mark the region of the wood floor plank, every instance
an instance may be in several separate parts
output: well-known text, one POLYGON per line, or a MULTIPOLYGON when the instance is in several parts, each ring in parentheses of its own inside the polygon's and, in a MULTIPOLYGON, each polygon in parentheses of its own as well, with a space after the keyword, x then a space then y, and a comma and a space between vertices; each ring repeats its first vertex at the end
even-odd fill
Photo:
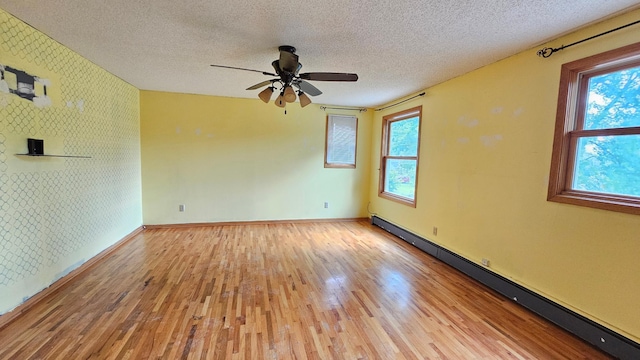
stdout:
POLYGON ((296 222, 147 229, 59 291, 44 299, 0 331, 0 359, 249 359, 608 359, 603 353, 415 248, 364 222, 296 222))

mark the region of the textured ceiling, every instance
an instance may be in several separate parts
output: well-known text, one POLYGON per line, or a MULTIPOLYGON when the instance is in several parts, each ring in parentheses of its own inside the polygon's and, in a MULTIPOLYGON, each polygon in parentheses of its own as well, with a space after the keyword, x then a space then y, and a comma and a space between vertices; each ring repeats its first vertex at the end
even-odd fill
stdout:
POLYGON ((270 78, 257 73, 209 67, 212 63, 272 72, 271 62, 278 58, 278 45, 295 45, 303 67, 301 72, 355 72, 361 77, 357 83, 312 82, 325 93, 312 99, 316 103, 349 106, 377 106, 486 65, 585 25, 639 5, 637 0, 478 0, 455 1, 427 0, 314 0, 298 1, 276 0, 265 1, 143 0, 0 0, 0 7, 140 89, 255 98, 260 90, 246 91, 247 87, 270 78))

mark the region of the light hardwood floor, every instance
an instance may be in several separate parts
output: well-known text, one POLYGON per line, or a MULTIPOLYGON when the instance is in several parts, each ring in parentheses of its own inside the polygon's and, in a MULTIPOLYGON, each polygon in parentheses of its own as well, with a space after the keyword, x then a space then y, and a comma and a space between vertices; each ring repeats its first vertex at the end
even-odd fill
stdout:
POLYGON ((0 359, 357 359, 607 359, 603 353, 427 255, 365 222, 323 222, 238 225, 146 230, 82 276, 49 297, 0 331, 0 359))

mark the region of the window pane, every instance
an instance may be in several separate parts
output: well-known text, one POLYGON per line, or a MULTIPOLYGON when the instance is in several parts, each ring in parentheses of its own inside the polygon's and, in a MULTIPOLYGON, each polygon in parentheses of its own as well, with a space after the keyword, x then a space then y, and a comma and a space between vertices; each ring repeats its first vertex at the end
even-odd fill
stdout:
POLYGON ((601 129, 608 128, 640 126, 640 67, 635 67, 598 76, 593 77, 589 79, 587 101, 587 107, 585 115, 584 129, 601 129))
POLYGON ((391 156, 417 156, 419 128, 419 117, 415 117, 409 119, 392 122, 389 127, 390 134, 389 139, 389 150, 388 154, 391 156))
POLYGON ((627 135, 623 136, 605 136, 580 138, 577 145, 575 169, 572 188, 576 190, 580 190, 604 193, 635 196, 640 197, 640 135, 627 135))
POLYGON ((328 115, 326 147, 326 164, 334 164, 355 165, 356 161, 356 146, 357 118, 354 116, 328 115))
POLYGON ((388 159, 386 165, 386 173, 384 187, 384 191, 403 197, 411 199, 415 199, 416 166, 417 164, 417 160, 408 160, 388 159))

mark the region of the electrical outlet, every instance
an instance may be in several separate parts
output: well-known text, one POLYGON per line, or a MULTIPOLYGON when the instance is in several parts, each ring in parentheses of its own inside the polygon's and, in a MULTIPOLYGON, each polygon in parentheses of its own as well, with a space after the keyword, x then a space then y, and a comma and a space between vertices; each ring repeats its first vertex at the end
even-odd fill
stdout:
POLYGON ((436 236, 437 236, 438 230, 438 228, 434 226, 433 229, 433 235, 436 236))
POLYGON ((329 202, 324 202, 324 207, 325 209, 329 208, 329 202))
POLYGON ((184 212, 185 210, 185 206, 184 204, 180 204, 179 206, 179 210, 180 212, 184 212))
POLYGON ((490 265, 490 261, 488 259, 484 258, 482 258, 482 265, 486 267, 489 267, 490 265))

